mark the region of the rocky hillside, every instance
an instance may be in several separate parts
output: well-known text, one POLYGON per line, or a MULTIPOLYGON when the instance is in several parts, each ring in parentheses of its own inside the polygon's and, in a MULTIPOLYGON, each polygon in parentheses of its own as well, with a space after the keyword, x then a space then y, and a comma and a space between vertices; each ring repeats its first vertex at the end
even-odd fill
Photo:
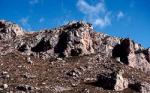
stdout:
POLYGON ((42 31, 36 32, 29 32, 25 31, 18 25, 14 23, 4 20, 0 20, 0 92, 5 93, 41 93, 117 93, 150 93, 150 49, 143 48, 140 44, 136 43, 128 38, 119 38, 110 36, 99 32, 95 32, 91 24, 80 21, 81 22, 71 22, 66 25, 61 26, 57 28, 51 29, 47 29, 42 31))

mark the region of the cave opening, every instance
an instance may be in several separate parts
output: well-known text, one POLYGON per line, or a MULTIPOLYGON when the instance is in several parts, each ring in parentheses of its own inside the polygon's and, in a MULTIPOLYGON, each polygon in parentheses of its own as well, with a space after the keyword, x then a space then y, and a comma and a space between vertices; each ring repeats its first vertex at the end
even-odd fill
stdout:
POLYGON ((127 39, 124 40, 120 43, 122 44, 117 44, 112 51, 112 56, 115 58, 120 57, 120 61, 123 63, 128 65, 129 64, 128 60, 128 56, 130 51, 130 41, 127 39))
POLYGON ((48 42, 48 40, 46 41, 43 37, 40 42, 34 47, 31 48, 31 51, 36 52, 44 52, 52 48, 51 47, 49 40, 48 42))

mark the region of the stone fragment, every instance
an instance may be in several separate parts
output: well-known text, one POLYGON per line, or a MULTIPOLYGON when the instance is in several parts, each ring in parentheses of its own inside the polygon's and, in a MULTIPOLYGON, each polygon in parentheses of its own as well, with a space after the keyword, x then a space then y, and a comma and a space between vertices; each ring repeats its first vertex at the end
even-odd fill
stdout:
POLYGON ((32 64, 33 62, 29 56, 27 59, 27 63, 32 64))
POLYGON ((6 89, 8 88, 8 84, 3 84, 3 88, 6 89))
POLYGON ((55 88, 55 92, 60 92, 58 93, 68 91, 72 89, 69 87, 57 86, 55 86, 54 90, 55 88))

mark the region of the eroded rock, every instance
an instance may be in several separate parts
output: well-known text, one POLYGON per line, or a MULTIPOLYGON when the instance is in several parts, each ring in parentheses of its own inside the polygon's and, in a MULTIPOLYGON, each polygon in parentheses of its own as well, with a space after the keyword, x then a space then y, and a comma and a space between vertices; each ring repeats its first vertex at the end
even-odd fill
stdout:
POLYGON ((24 35, 24 32, 22 28, 18 25, 9 21, 1 20, 0 21, 0 39, 7 40, 12 38, 16 38, 14 37, 24 35))

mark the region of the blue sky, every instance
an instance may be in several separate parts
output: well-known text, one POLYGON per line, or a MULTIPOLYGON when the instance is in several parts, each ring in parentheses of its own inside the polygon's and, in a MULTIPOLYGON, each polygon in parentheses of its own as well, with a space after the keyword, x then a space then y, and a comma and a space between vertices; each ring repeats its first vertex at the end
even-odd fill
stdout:
POLYGON ((150 0, 0 0, 0 19, 3 19, 12 21, 20 25, 25 29, 31 31, 36 31, 41 29, 50 28, 56 27, 67 23, 68 21, 77 20, 84 20, 84 21, 92 23, 96 31, 102 32, 106 33, 110 35, 122 37, 129 37, 139 43, 140 43, 146 47, 149 47, 150 45, 150 0))

